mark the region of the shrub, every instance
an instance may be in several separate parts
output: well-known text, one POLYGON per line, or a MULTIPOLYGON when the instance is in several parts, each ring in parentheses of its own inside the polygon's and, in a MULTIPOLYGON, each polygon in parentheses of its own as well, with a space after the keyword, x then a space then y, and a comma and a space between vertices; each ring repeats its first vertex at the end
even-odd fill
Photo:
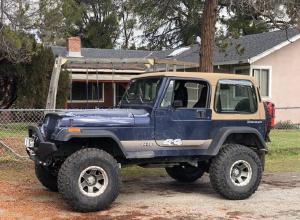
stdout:
POLYGON ((288 120, 289 121, 280 121, 275 125, 275 129, 280 129, 284 130, 282 129, 286 130, 291 129, 296 129, 298 128, 297 125, 293 124, 292 122, 288 120))

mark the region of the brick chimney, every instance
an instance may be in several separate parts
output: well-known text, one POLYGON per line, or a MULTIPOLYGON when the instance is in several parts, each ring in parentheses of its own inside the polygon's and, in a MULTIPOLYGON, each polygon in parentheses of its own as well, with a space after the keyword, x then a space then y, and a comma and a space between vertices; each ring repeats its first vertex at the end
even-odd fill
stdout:
POLYGON ((70 57, 82 57, 81 54, 81 41, 80 37, 69 37, 67 40, 67 52, 68 52, 67 56, 70 57))

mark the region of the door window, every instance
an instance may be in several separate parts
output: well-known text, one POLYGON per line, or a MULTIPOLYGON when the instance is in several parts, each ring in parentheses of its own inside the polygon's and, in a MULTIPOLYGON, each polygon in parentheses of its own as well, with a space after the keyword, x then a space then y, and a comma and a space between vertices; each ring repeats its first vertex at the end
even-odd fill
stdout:
POLYGON ((163 99, 161 103, 161 107, 168 107, 172 106, 176 108, 207 108, 208 104, 208 86, 207 82, 201 81, 174 80, 171 80, 166 91, 163 99))

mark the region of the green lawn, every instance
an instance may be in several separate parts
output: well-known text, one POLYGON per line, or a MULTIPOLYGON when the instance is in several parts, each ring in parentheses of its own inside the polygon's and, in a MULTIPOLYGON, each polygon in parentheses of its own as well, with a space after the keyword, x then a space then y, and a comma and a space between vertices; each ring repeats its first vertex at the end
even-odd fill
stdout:
POLYGON ((271 133, 271 141, 272 142, 268 143, 269 151, 266 161, 266 171, 275 172, 300 172, 300 130, 273 130, 271 133))
MULTIPOLYGON (((271 133, 271 142, 267 144, 269 148, 269 152, 266 158, 266 172, 300 172, 300 130, 273 130, 271 133)), ((20 138, 23 136, 27 135, 27 125, 21 124, 11 124, 4 126, 6 127, 1 126, 0 133, 0 139, 4 137, 14 138, 15 137, 20 138)), ((164 175, 164 171, 161 169, 145 169, 137 167, 128 167, 130 168, 125 168, 122 172, 127 175, 138 176, 146 171, 146 175, 164 175)), ((0 156, 0 163, 6 163, 13 159, 11 156, 5 154, 0 156)), ((17 162, 13 160, 13 164, 17 162)))

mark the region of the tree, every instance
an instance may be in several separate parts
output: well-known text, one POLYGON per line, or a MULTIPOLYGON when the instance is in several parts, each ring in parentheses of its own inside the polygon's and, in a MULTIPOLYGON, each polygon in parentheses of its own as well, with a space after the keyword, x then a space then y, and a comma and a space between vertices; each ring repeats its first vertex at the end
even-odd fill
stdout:
POLYGON ((0 60, 5 59, 13 63, 23 63, 30 62, 32 53, 32 48, 34 43, 34 39, 33 36, 26 33, 22 31, 15 31, 10 28, 10 27, 3 25, 0 24, 0 60))
POLYGON ((8 108, 13 104, 17 97, 17 89, 19 76, 25 73, 25 70, 23 66, 19 64, 15 64, 13 65, 7 60, 2 59, 0 62, 0 67, 1 65, 0 72, 0 109, 4 109, 8 108))
POLYGON ((54 62, 54 57, 52 51, 41 46, 37 46, 33 49, 37 52, 32 56, 32 62, 27 64, 23 65, 25 72, 19 75, 18 92, 18 96, 15 105, 19 108, 44 108, 47 97, 49 84, 53 66, 54 62))
MULTIPOLYGON (((43 100, 43 96, 48 93, 48 87, 50 76, 53 66, 53 53, 48 49, 46 49, 36 43, 34 33, 41 28, 41 19, 39 20, 41 14, 45 15, 46 8, 54 8, 47 3, 57 0, 39 0, 39 4, 35 4, 35 2, 26 0, 1 0, 0 9, 0 66, 0 108, 9 108, 13 103, 18 107, 44 108, 43 100)), ((64 98, 68 92, 64 91, 64 95, 59 96, 64 98)))
MULTIPOLYGON (((226 8, 228 18, 226 19, 222 18, 223 23, 227 25, 227 33, 224 37, 232 36, 236 38, 242 35, 252 34, 264 32, 274 29, 288 30, 289 28, 294 27, 300 24, 300 1, 298 0, 277 1, 271 0, 256 1, 242 0, 219 0, 219 7, 223 7, 226 8)), ((238 52, 243 51, 243 48, 237 47, 238 52)), ((223 45, 223 50, 226 50, 226 46, 223 45)), ((216 15, 219 12, 215 11, 216 15)))
POLYGON ((256 34, 266 32, 270 29, 267 23, 258 16, 254 14, 252 14, 252 15, 244 10, 237 8, 234 13, 230 13, 230 17, 228 19, 224 16, 220 16, 220 22, 224 25, 226 26, 226 33, 224 33, 224 37, 237 37, 247 35, 256 34))
POLYGON ((300 13, 298 0, 277 1, 271 0, 265 0, 261 1, 255 0, 203 0, 199 1, 189 0, 170 0, 166 1, 156 0, 155 1, 145 0, 140 1, 132 0, 135 4, 135 11, 139 16, 140 26, 144 31, 144 38, 148 45, 148 49, 156 49, 171 48, 193 44, 196 40, 197 36, 201 36, 201 47, 199 52, 200 58, 199 63, 201 71, 213 72, 213 51, 215 44, 216 23, 218 21, 228 28, 223 34, 227 37, 232 36, 236 37, 249 34, 264 32, 275 28, 280 29, 286 29, 298 23, 299 24, 300 13), (220 14, 221 9, 226 12, 226 16, 220 14))
MULTIPOLYGON (((36 108, 41 109, 45 108, 52 71, 54 63, 54 57, 52 52, 50 48, 45 48, 40 45, 38 45, 33 49, 37 52, 32 56, 32 62, 22 66, 23 72, 18 74, 18 85, 17 98, 13 105, 17 108, 30 108, 34 109, 36 108)), ((59 87, 57 97, 57 103, 59 108, 64 108, 68 97, 69 91, 69 79, 68 72, 62 72, 59 81, 59 87)))
POLYGON ((0 75, 0 108, 9 108, 17 98, 17 87, 20 75, 22 75, 25 71, 21 63, 28 62, 31 60, 32 50, 31 50, 33 43, 32 37, 30 37, 25 34, 12 31, 6 26, 2 31, 0 38, 0 43, 1 47, 0 52, 0 64, 1 68, 0 75))
POLYGON ((253 20, 258 20, 265 22, 271 28, 286 29, 292 26, 299 25, 300 20, 300 0, 287 0, 283 1, 267 0, 260 1, 242 0, 227 0, 226 4, 230 11, 235 12, 238 10, 243 10, 244 15, 252 16, 253 20))
POLYGON ((258 1, 254 1, 244 0, 240 1, 234 0, 226 0, 220 3, 220 7, 226 8, 227 16, 222 16, 220 19, 222 24, 226 25, 227 29, 227 36, 236 36, 253 34, 265 32, 274 29, 286 29, 299 24, 300 12, 299 13, 300 2, 295 0, 279 1, 270 0, 258 1))
POLYGON ((203 5, 202 1, 196 0, 170 0, 166 1, 160 0, 131 0, 134 7, 135 12, 139 17, 140 27, 143 31, 144 42, 148 44, 148 49, 157 49, 157 50, 177 47, 185 45, 189 45, 195 43, 198 36, 200 36, 200 32, 202 9, 203 5))
POLYGON ((124 49, 136 48, 134 44, 130 44, 130 41, 133 40, 134 33, 137 23, 137 21, 134 10, 134 5, 133 7, 132 2, 125 0, 119 0, 118 2, 117 0, 118 8, 118 12, 120 31, 121 43, 121 47, 124 49))
POLYGON ((213 56, 215 41, 215 33, 217 17, 218 5, 218 1, 216 0, 206 0, 204 6, 204 10, 202 18, 201 35, 201 42, 199 54, 200 59, 199 61, 200 71, 205 72, 213 72, 213 56))
POLYGON ((0 8, 1 12, 0 29, 0 59, 6 59, 11 62, 18 63, 22 63, 29 62, 31 55, 33 43, 33 39, 29 32, 34 26, 34 20, 36 11, 31 7, 28 1, 22 0, 11 0, 9 1, 5 0, 1 0, 0 8))
POLYGON ((66 104, 70 94, 70 83, 69 72, 65 70, 63 70, 60 75, 60 77, 58 85, 57 97, 56 104, 56 108, 61 109, 66 108, 66 104))
POLYGON ((22 63, 30 62, 32 53, 32 49, 34 42, 34 40, 32 36, 25 31, 32 26, 32 21, 30 16, 33 16, 33 12, 29 10, 29 6, 24 0, 15 0, 7 1, 1 0, 0 8, 1 12, 0 21, 0 66, 1 64, 0 73, 0 108, 9 108, 17 97, 17 84, 19 76, 24 70, 21 64, 22 63))
POLYGON ((82 0, 64 0, 63 8, 63 12, 65 19, 65 24, 67 28, 67 34, 75 36, 81 36, 83 47, 108 48, 113 48, 117 39, 119 32, 117 9, 116 5, 110 0, 92 0, 88 1, 82 0))
POLYGON ((37 28, 38 32, 37 33, 40 39, 43 43, 58 45, 62 45, 65 44, 65 40, 67 35, 67 28, 64 22, 65 20, 63 13, 63 1, 57 0, 39 0, 39 8, 38 19, 36 23, 37 28))
POLYGON ((267 25, 271 28, 283 29, 287 30, 289 28, 298 24, 299 26, 300 18, 300 2, 297 0, 277 1, 271 0, 258 1, 254 0, 227 0, 223 1, 219 0, 219 2, 216 0, 206 0, 202 20, 203 25, 202 29, 200 53, 200 71, 209 72, 213 72, 213 59, 212 52, 215 45, 214 40, 212 40, 214 37, 216 23, 219 10, 217 10, 217 6, 227 7, 227 10, 237 14, 242 11, 245 16, 251 16, 254 21, 258 19, 267 25))

